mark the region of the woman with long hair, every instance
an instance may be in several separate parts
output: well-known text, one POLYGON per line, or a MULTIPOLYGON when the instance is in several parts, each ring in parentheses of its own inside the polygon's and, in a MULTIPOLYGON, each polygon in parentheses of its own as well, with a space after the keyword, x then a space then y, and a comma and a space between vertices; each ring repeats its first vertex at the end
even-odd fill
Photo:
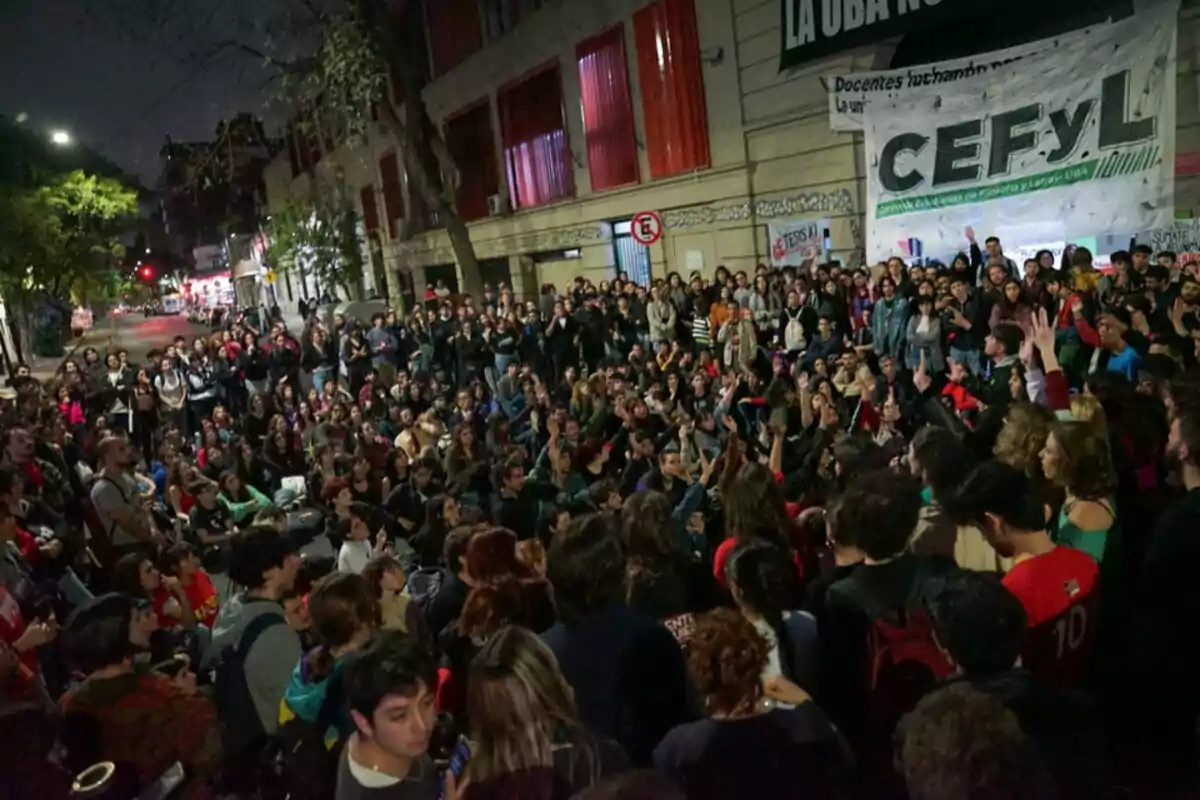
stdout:
POLYGON ((477 439, 474 427, 469 420, 464 420, 454 429, 450 446, 447 450, 443 465, 447 475, 447 485, 474 494, 477 499, 482 499, 490 493, 490 483, 488 479, 488 464, 483 443, 477 439))
POLYGON ((486 643, 471 663, 468 702, 471 748, 470 758, 460 780, 447 780, 447 788, 462 800, 487 800, 518 797, 522 800, 566 800, 611 774, 628 769, 627 759, 618 746, 591 733, 579 723, 573 696, 552 652, 534 633, 516 626, 503 627, 486 643))
POLYGON ((158 426, 157 399, 149 370, 143 367, 138 369, 132 392, 133 425, 135 441, 140 448, 147 467, 152 464, 155 448, 155 436, 158 426))
POLYGON ((632 610, 665 622, 672 631, 686 628, 691 614, 706 610, 715 604, 711 593, 712 578, 705 573, 704 562, 695 554, 707 552, 707 541, 692 539, 686 528, 690 514, 700 506, 695 502, 678 509, 672 508, 666 496, 659 491, 647 490, 632 495, 625 500, 621 512, 621 532, 627 560, 626 602, 632 610))
POLYGON ((811 690, 816 672, 817 638, 816 619, 808 613, 796 610, 802 605, 803 598, 796 570, 788 552, 769 542, 760 541, 739 545, 733 552, 725 568, 726 581, 738 610, 751 623, 767 645, 768 653, 762 676, 764 683, 781 675, 792 682, 811 690))
POLYGON ((477 532, 470 538, 465 555, 465 580, 470 589, 457 620, 442 631, 439 637, 440 648, 450 669, 450 680, 442 692, 442 707, 454 713, 465 711, 468 681, 468 666, 482 644, 504 626, 517 625, 537 633, 543 632, 554 624, 556 617, 550 584, 518 558, 516 535, 511 531, 498 527, 477 532))
POLYGON ((113 590, 152 604, 160 626, 167 629, 180 627, 190 629, 196 628, 196 620, 186 593, 177 578, 163 575, 151 560, 143 554, 134 552, 124 555, 114 564, 111 577, 113 590))
POLYGON ((257 489, 243 482, 235 470, 226 470, 219 475, 220 502, 235 524, 242 524, 253 519, 257 512, 273 505, 270 499, 257 489))
POLYGON ((1065 498, 1059 512, 1057 538, 1060 543, 1086 552, 1098 562, 1103 562, 1110 532, 1118 523, 1114 498, 1117 482, 1107 439, 1098 434, 1092 425, 1082 422, 1060 422, 1055 425, 1047 439, 1041 456, 1044 473, 1049 480, 1065 491, 1065 498))
POLYGON ((993 329, 1002 324, 1015 324, 1023 330, 1028 330, 1032 320, 1032 306, 1026 299, 1021 284, 1017 279, 1010 277, 1002 283, 1000 296, 992 307, 989 322, 989 329, 993 329))
POLYGON ((724 800, 731 797, 778 798, 797 796, 797 787, 803 787, 802 797, 831 798, 847 796, 846 768, 836 732, 806 692, 782 676, 762 681, 771 649, 747 617, 726 608, 698 617, 687 651, 687 664, 696 690, 708 711, 706 718, 678 726, 668 733, 654 751, 654 766, 672 778, 690 800, 724 800))

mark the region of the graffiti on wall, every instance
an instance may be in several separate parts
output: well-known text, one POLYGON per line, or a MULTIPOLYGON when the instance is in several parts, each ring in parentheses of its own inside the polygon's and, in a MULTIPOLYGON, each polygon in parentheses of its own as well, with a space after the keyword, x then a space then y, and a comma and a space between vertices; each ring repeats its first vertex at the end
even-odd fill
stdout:
MULTIPOLYGON (((474 242, 475 257, 482 259, 497 258, 532 253, 579 248, 583 246, 612 240, 611 226, 604 223, 528 233, 494 239, 474 242)), ((456 258, 444 234, 438 233, 391 244, 391 254, 414 266, 422 266, 455 262, 456 258)))
POLYGON ((716 204, 691 207, 668 211, 662 214, 665 227, 673 229, 696 227, 725 222, 748 221, 752 218, 767 219, 796 216, 820 212, 829 213, 855 214, 854 198, 849 189, 843 187, 835 190, 800 193, 776 200, 759 200, 753 203, 749 201, 736 204, 716 204))

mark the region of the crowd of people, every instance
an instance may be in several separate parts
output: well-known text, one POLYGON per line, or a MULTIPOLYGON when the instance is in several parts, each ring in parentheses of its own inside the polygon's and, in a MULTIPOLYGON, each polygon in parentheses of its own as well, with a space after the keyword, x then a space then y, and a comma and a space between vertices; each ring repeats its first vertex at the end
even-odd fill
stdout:
POLYGON ((1197 797, 1198 650, 1189 631, 1200 613, 1190 571, 1200 552, 1200 265, 1140 245, 1101 270, 1083 247, 1014 264, 994 237, 980 249, 971 230, 952 264, 816 265, 633 282, 577 280, 524 300, 501 284, 476 297, 434 292, 408 313, 390 308, 365 321, 308 305, 303 330, 289 330, 277 312, 231 313, 211 333, 156 343, 143 362, 124 351, 73 353, 48 383, 18 369, 0 403, 0 685, 3 701, 0 796, 46 799, 81 795, 432 800, 791 797, 932 799, 1197 797))

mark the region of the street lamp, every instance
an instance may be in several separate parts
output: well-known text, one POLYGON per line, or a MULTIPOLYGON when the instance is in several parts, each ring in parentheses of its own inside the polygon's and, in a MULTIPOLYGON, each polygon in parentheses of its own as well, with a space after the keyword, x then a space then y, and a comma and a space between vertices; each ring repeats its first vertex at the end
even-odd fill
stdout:
POLYGON ((50 141, 57 146, 69 146, 73 141, 71 136, 66 130, 55 130, 50 133, 50 141))

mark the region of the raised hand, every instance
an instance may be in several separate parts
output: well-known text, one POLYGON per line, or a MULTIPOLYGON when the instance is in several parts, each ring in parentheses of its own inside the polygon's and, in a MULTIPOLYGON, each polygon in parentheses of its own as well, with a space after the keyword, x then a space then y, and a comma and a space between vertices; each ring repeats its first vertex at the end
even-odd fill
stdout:
POLYGON ((921 350, 919 358, 919 365, 914 373, 913 380, 915 388, 922 393, 928 390, 932 385, 932 378, 928 373, 927 358, 924 350, 921 350))
POLYGON ((1033 315, 1027 336, 1040 353, 1054 352, 1055 338, 1053 326, 1049 322, 1046 309, 1041 308, 1033 315))

